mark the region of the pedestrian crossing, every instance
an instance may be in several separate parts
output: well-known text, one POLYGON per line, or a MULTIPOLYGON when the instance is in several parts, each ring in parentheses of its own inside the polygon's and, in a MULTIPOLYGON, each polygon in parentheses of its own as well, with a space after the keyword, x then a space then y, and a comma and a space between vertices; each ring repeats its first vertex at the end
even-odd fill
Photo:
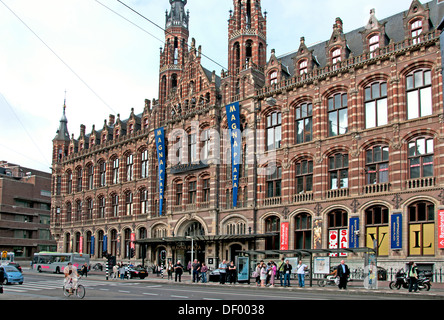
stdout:
MULTIPOLYGON (((61 290, 64 284, 63 280, 49 280, 45 281, 35 281, 25 282, 21 285, 17 284, 9 285, 4 285, 3 288, 4 292, 17 292, 15 293, 37 292, 47 290, 61 290)), ((97 286, 114 285, 107 282, 82 280, 80 283, 86 288, 92 289, 97 286)))

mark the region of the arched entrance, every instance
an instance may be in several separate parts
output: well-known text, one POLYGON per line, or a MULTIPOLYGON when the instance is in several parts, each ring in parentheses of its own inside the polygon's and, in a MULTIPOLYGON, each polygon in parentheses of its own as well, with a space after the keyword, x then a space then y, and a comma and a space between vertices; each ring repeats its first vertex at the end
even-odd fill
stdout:
POLYGON ((186 267, 192 259, 196 259, 201 262, 205 262, 205 241, 200 241, 195 237, 205 235, 205 230, 200 222, 193 220, 184 225, 179 231, 187 240, 184 246, 176 250, 176 260, 179 258, 186 267))

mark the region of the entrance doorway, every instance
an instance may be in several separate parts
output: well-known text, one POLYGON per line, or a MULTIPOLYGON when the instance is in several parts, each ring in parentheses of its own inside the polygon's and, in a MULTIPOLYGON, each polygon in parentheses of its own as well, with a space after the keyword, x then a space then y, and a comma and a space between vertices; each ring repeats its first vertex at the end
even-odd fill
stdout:
POLYGON ((239 255, 239 252, 237 252, 242 250, 242 246, 239 244, 234 244, 230 246, 230 254, 229 261, 232 261, 236 263, 236 259, 239 255))

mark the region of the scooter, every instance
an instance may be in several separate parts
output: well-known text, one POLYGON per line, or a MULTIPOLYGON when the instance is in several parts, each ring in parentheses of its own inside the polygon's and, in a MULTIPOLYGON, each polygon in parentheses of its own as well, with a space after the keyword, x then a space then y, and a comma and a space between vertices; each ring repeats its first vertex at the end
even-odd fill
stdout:
MULTIPOLYGON (((398 290, 402 288, 407 289, 409 289, 409 280, 406 275, 403 269, 400 269, 396 274, 396 281, 394 281, 390 282, 389 286, 392 290, 396 289, 398 290)), ((425 275, 421 275, 418 279, 417 282, 418 288, 421 292, 422 290, 429 291, 431 288, 431 282, 429 278, 424 276, 425 275)))

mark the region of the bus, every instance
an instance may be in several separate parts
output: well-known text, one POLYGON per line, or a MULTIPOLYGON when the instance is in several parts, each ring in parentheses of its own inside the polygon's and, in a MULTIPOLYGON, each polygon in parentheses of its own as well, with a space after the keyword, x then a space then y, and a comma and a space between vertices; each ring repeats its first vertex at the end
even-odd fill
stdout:
POLYGON ((10 263, 10 262, 14 262, 15 255, 14 252, 1 251, 1 258, 0 265, 6 265, 10 263))
POLYGON ((81 267, 86 263, 89 268, 90 262, 90 258, 89 254, 69 253, 45 252, 41 252, 39 253, 35 253, 32 263, 32 269, 41 272, 45 272, 62 273, 64 269, 70 261, 80 272, 81 267))

